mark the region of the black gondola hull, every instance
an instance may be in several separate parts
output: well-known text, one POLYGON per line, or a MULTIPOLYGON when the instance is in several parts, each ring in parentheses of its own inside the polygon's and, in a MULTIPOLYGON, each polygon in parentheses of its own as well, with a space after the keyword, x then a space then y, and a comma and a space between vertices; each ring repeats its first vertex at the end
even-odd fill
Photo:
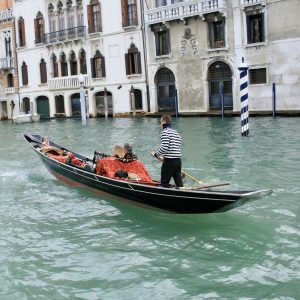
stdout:
MULTIPOLYGON (((129 200, 135 203, 171 212, 188 214, 197 213, 211 213, 231 210, 233 208, 255 199, 271 193, 271 190, 245 191, 232 192, 228 191, 198 190, 187 190, 171 188, 164 188, 160 186, 154 186, 110 178, 95 174, 78 167, 60 162, 50 157, 38 150, 37 146, 41 147, 42 137, 38 135, 33 135, 25 133, 24 136, 50 172, 59 180, 71 185, 77 185, 85 187, 97 193, 105 193, 111 195, 120 199, 129 200)), ((74 152, 73 153, 78 157, 82 159, 88 159, 74 152)), ((51 143, 51 145, 61 148, 58 144, 51 143)))

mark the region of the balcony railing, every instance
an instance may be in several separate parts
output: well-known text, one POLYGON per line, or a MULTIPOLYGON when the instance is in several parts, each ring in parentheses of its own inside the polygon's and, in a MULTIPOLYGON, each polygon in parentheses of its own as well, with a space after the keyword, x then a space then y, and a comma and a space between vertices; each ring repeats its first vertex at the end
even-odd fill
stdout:
POLYGON ((5 94, 15 94, 15 87, 7 87, 9 88, 5 88, 5 94))
POLYGON ((6 57, 4 58, 0 58, 0 70, 5 70, 12 69, 13 66, 12 63, 13 62, 11 57, 6 57))
POLYGON ((13 17, 13 10, 11 9, 4 9, 6 10, 1 10, 0 13, 0 22, 3 21, 10 19, 13 17))
POLYGON ((265 4, 266 0, 240 0, 242 6, 247 6, 259 4, 265 4))
POLYGON ((226 10, 226 2, 223 0, 200 0, 196 1, 186 0, 185 1, 173 4, 168 0, 164 6, 157 7, 146 11, 145 14, 145 20, 146 24, 152 24, 179 19, 183 19, 189 17, 215 12, 219 12, 224 14, 226 10))
MULTIPOLYGON (((79 92, 80 85, 79 78, 78 80, 78 75, 73 75, 75 76, 62 77, 50 78, 48 84, 49 90, 53 90, 70 89, 78 89, 79 92)), ((90 76, 88 75, 83 75, 84 79, 84 86, 89 87, 91 84, 90 76)))
POLYGON ((85 26, 78 26, 80 27, 76 27, 58 31, 48 33, 43 35, 43 43, 46 44, 50 44, 61 43, 70 40, 80 39, 85 36, 86 33, 85 26))

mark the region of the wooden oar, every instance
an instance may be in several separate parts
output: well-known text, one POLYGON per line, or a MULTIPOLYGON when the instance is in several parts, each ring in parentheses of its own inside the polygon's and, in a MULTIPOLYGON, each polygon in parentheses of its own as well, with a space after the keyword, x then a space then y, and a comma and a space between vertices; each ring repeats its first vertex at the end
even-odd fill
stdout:
POLYGON ((199 180, 195 178, 189 174, 185 171, 181 170, 182 173, 186 176, 199 184, 203 184, 201 183, 205 180, 199 180))
POLYGON ((195 188, 196 190, 210 188, 217 187, 221 186, 230 185, 230 183, 223 183, 221 184, 216 184, 204 186, 199 187, 195 188))
MULTIPOLYGON (((199 180, 195 178, 189 174, 185 171, 181 170, 181 173, 188 177, 194 181, 198 184, 202 184, 204 181, 208 181, 206 180, 199 180)), ((163 161, 163 157, 161 156, 156 156, 152 155, 152 152, 151 155, 161 161, 163 161)))

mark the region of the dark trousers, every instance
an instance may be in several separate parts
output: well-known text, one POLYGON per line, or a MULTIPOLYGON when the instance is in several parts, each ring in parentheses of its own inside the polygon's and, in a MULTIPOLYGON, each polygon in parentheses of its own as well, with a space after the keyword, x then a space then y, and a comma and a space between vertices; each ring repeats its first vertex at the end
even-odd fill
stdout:
POLYGON ((162 165, 161 172, 161 183, 163 187, 170 187, 170 181, 173 176, 173 178, 177 187, 182 187, 183 185, 182 179, 181 176, 181 168, 182 164, 180 158, 172 159, 165 158, 162 165))

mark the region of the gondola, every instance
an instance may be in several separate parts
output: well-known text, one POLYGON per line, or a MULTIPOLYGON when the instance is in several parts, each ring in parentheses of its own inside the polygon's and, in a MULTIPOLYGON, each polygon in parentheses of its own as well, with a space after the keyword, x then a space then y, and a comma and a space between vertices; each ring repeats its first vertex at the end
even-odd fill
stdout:
MULTIPOLYGON (((272 191, 268 189, 245 191, 234 191, 220 190, 216 189, 211 186, 185 189, 175 188, 167 188, 160 186, 159 182, 148 183, 137 180, 120 179, 112 178, 96 174, 93 167, 94 161, 77 153, 72 152, 77 159, 86 163, 90 168, 83 167, 69 163, 61 162, 53 158, 41 150, 43 141, 43 136, 36 134, 24 133, 24 137, 31 147, 40 158, 48 170, 59 180, 71 185, 81 186, 86 188, 101 195, 107 195, 111 198, 127 200, 132 203, 165 211, 184 214, 212 213, 228 211, 232 209, 259 198, 269 195, 272 191)), ((62 149, 69 152, 71 151, 49 140, 49 145, 57 149, 62 149)))

